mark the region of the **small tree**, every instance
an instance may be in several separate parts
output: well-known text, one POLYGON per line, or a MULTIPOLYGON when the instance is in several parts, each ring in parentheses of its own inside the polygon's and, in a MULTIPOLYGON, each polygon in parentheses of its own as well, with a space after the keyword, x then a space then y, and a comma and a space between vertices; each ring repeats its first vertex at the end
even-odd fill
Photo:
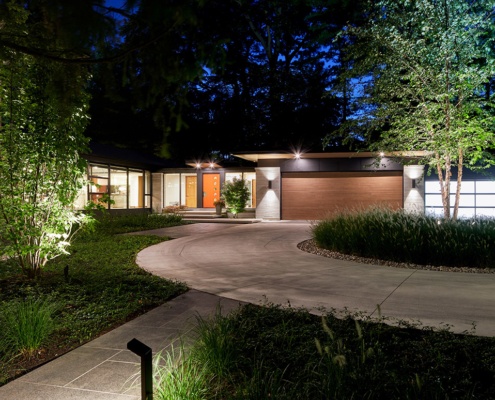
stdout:
POLYGON ((495 9, 492 0, 469 1, 465 0, 415 0, 409 1, 382 0, 375 2, 370 1, 367 24, 360 27, 349 26, 342 34, 352 38, 355 43, 349 51, 349 57, 355 61, 347 78, 365 77, 364 94, 360 99, 365 111, 354 117, 353 134, 365 136, 370 142, 370 149, 378 151, 424 151, 424 157, 421 161, 438 174, 445 218, 451 218, 450 183, 453 166, 458 168, 457 183, 452 218, 457 219, 463 168, 466 164, 470 169, 482 169, 494 163, 491 151, 495 146, 495 120, 490 82, 495 74, 495 56, 494 49, 495 31, 493 22, 495 9), (376 132, 381 132, 376 141, 376 132))
POLYGON ((222 196, 225 200, 227 209, 228 211, 233 213, 235 219, 237 218, 239 213, 243 212, 249 199, 250 193, 246 183, 244 179, 239 179, 234 177, 232 181, 227 181, 224 185, 222 191, 222 196))
MULTIPOLYGON (((82 134, 88 119, 86 112, 88 99, 82 90, 76 93, 73 98, 62 101, 52 86, 54 77, 59 78, 58 66, 40 61, 12 50, 3 50, 0 72, 0 253, 15 259, 28 277, 33 278, 39 276, 42 268, 47 261, 62 254, 66 254, 71 239, 78 227, 89 219, 83 213, 73 210, 73 204, 85 178, 85 161, 79 157, 79 151, 85 148, 86 140, 82 134)), ((87 77, 82 74, 71 77, 73 88, 82 88, 87 77)))

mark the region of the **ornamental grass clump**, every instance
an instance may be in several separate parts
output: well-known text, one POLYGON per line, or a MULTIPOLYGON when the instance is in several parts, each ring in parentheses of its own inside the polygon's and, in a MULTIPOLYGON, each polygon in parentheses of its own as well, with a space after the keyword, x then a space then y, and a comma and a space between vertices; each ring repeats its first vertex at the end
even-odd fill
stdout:
POLYGON ((312 229, 314 239, 318 246, 329 250, 352 255, 401 262, 429 265, 462 267, 495 268, 495 220, 490 218, 481 218, 454 220, 440 219, 436 217, 409 213, 402 210, 395 211, 382 208, 372 208, 362 211, 346 211, 333 216, 314 225, 312 229))
POLYGON ((0 334, 0 353, 7 355, 22 355, 31 356, 47 341, 54 329, 55 325, 53 318, 57 305, 48 299, 37 299, 29 298, 22 301, 14 301, 5 305, 0 317, 2 324, 2 331, 0 334))

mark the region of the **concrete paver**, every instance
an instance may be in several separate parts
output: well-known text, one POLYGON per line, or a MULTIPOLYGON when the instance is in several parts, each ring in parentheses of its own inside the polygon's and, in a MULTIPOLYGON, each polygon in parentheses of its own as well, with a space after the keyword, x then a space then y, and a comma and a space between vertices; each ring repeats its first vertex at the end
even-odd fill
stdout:
POLYGON ((44 365, 0 388, 0 399, 17 400, 140 400, 140 358, 127 349, 127 343, 135 337, 153 349, 153 354, 168 350, 171 346, 178 346, 182 340, 186 342, 193 335, 197 316, 207 317, 213 315, 220 307, 221 313, 227 313, 239 306, 238 301, 223 298, 194 290, 192 290, 159 307, 44 365))
POLYGON ((139 253, 137 263, 143 268, 157 275, 186 282, 193 290, 78 348, 0 388, 0 399, 45 400, 135 400, 140 399, 139 372, 139 358, 126 349, 127 342, 135 337, 152 347, 154 353, 168 349, 181 338, 187 341, 192 336, 197 315, 206 316, 214 314, 220 304, 224 313, 238 307, 241 302, 287 304, 320 313, 320 308, 361 312, 367 315, 376 315, 379 305, 382 316, 413 321, 421 321, 424 325, 442 328, 450 325, 455 332, 469 331, 476 324, 476 334, 491 336, 495 335, 495 274, 473 274, 401 269, 326 258, 303 252, 296 247, 298 243, 311 237, 310 223, 286 221, 240 225, 203 223, 137 233, 169 236, 177 239, 152 246, 139 253))

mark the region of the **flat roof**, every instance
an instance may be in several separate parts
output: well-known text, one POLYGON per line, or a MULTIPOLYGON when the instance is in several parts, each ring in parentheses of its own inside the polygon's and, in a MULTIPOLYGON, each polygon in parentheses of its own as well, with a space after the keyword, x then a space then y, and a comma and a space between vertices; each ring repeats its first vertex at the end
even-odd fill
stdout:
POLYGON ((347 158, 372 158, 383 157, 406 158, 421 158, 429 153, 425 151, 404 151, 400 152, 338 152, 332 153, 328 152, 316 153, 303 153, 305 152, 297 153, 282 152, 276 153, 275 152, 269 153, 241 153, 231 154, 234 156, 248 161, 257 162, 260 160, 283 159, 293 159, 297 158, 306 159, 316 159, 347 158))

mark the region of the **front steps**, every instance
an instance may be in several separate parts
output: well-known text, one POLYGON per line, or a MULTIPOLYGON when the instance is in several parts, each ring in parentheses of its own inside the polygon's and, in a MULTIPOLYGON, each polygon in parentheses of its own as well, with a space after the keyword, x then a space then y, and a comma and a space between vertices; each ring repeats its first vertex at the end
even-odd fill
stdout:
POLYGON ((258 222, 260 221, 255 219, 255 209, 249 209, 244 212, 240 214, 238 218, 229 218, 226 209, 222 209, 222 214, 220 215, 216 214, 216 210, 208 208, 206 209, 193 209, 181 210, 177 212, 182 215, 184 221, 194 222, 223 223, 247 224, 250 223, 258 222))

